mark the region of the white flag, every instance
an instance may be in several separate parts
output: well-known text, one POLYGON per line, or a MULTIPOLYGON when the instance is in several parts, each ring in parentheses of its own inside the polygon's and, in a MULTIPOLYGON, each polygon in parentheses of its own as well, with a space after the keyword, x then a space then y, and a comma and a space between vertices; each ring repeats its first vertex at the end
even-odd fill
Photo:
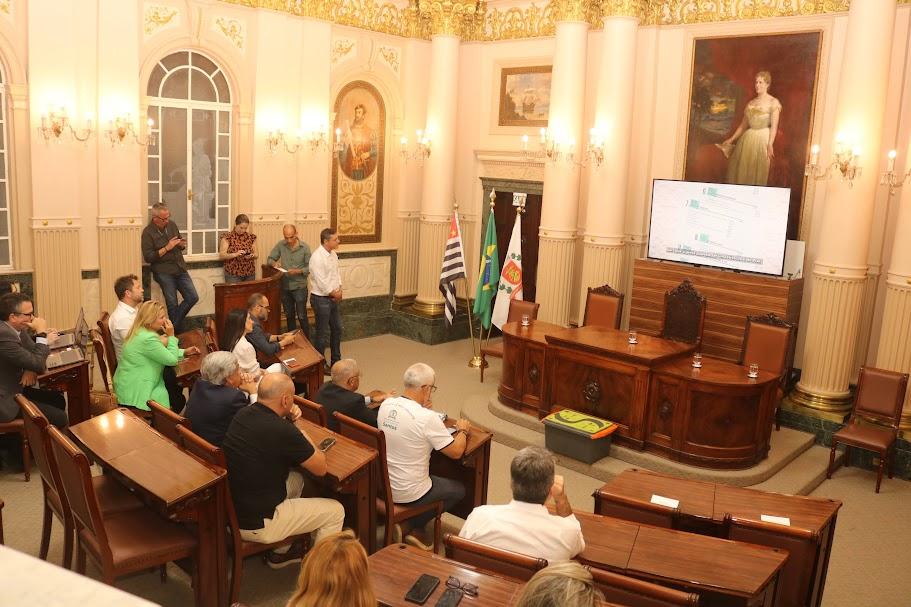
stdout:
POLYGON ((499 281, 491 322, 500 329, 507 322, 510 300, 515 299, 522 300, 521 227, 520 216, 517 212, 515 221, 499 281))

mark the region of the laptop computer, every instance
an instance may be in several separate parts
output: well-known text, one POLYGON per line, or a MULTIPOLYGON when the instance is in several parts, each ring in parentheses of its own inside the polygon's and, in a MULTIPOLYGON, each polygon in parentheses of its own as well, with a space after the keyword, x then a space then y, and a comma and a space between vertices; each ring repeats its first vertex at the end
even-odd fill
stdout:
POLYGON ((73 329, 61 332, 56 340, 48 343, 49 348, 56 349, 77 345, 81 347, 85 347, 89 329, 85 319, 84 309, 81 307, 73 329))
POLYGON ((46 368, 49 370, 54 368, 79 362, 84 360, 84 356, 80 347, 71 347, 65 349, 52 351, 48 356, 46 362, 46 368))

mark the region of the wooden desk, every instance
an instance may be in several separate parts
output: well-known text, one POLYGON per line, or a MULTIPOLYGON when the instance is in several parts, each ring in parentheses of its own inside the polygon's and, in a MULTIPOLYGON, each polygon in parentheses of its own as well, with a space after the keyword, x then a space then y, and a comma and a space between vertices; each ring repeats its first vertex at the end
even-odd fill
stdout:
POLYGON ((774 417, 776 392, 778 376, 768 371, 760 371, 756 379, 749 378, 747 367, 716 358, 703 357, 703 366, 698 369, 693 368, 689 358, 672 360, 653 370, 651 378, 646 439, 648 447, 674 460, 715 469, 741 469, 751 467, 767 456, 774 417))
POLYGON ((263 263, 262 268, 262 279, 237 283, 218 283, 213 285, 215 300, 215 319, 218 335, 223 335, 225 321, 228 313, 233 309, 247 309, 248 298, 255 293, 261 293, 267 297, 275 313, 270 314, 263 327, 265 331, 271 334, 279 333, 280 319, 280 301, 282 273, 263 263))
POLYGON ((193 384, 199 378, 201 362, 208 351, 207 347, 205 334, 202 329, 195 329, 178 334, 178 344, 180 348, 185 349, 194 346, 199 348, 200 354, 185 357, 179 361, 175 369, 175 373, 180 384, 189 388, 191 388, 193 384))
POLYGON ((169 519, 196 523, 199 546, 197 563, 199 580, 194 590, 197 606, 225 606, 228 602, 224 506, 223 501, 226 472, 213 470, 179 448, 131 412, 119 408, 71 427, 72 435, 94 459, 169 519))
POLYGON ((647 520, 648 511, 644 508, 654 494, 679 500, 681 517, 678 524, 692 530, 713 535, 724 535, 756 544, 789 550, 789 560, 780 574, 779 603, 783 605, 818 607, 821 601, 837 516, 841 501, 780 494, 750 489, 683 479, 643 470, 630 469, 617 476, 595 493, 595 512, 624 518, 629 521, 640 522, 647 520), (634 506, 619 509, 602 495, 617 495, 643 504, 643 508, 637 512, 634 506), (790 526, 760 523, 764 515, 790 518, 790 526), (737 523, 738 518, 747 522, 741 525, 737 523), (727 520, 735 519, 728 527, 727 520))
POLYGON ((440 578, 440 583, 428 600, 426 606, 433 606, 445 590, 447 577, 452 576, 463 582, 478 585, 479 593, 476 598, 464 597, 460 605, 469 605, 473 607, 505 607, 514 604, 524 584, 518 580, 485 573, 467 565, 402 544, 393 544, 382 549, 369 557, 370 577, 378 603, 383 607, 414 607, 415 604, 404 600, 404 596, 420 575, 425 573, 440 578))
POLYGON ((369 554, 376 550, 376 488, 371 466, 378 456, 376 451, 358 442, 349 439, 328 429, 300 418, 294 425, 306 432, 316 446, 325 438, 330 436, 336 438, 336 444, 325 453, 327 462, 327 472, 325 476, 317 480, 333 493, 347 495, 346 514, 346 526, 355 530, 360 541, 369 554))
POLYGON ((503 325, 503 362, 501 379, 498 389, 499 398, 501 402, 526 413, 540 417, 545 409, 543 402, 544 392, 544 372, 547 347, 546 337, 550 334, 563 331, 565 327, 541 321, 532 321, 529 326, 523 327, 520 322, 512 321, 503 325))
MULTIPOLYGON (((456 480, 463 484, 466 490, 465 497, 450 512, 464 520, 475 507, 486 504, 488 491, 490 456, 492 433, 477 426, 471 426, 465 452, 459 460, 454 460, 441 453, 434 451, 431 456, 430 467, 430 474, 456 480)), ((449 426, 454 425, 454 420, 448 418, 445 423, 449 426)))
POLYGON ((312 399, 322 385, 324 357, 320 355, 302 333, 297 332, 292 343, 281 350, 278 355, 273 358, 272 362, 279 362, 294 358, 296 362, 295 366, 286 365, 291 373, 294 380, 301 383, 305 383, 308 391, 306 397, 312 399))
POLYGON ((38 376, 39 385, 43 388, 57 390, 66 392, 67 398, 67 412, 70 427, 90 418, 89 360, 84 360, 75 363, 55 368, 38 376))
POLYGON ((587 564, 664 585, 685 589, 700 594, 700 605, 707 606, 717 605, 768 606, 774 605, 779 573, 787 558, 787 552, 772 548, 632 523, 594 514, 575 512, 581 524, 587 547, 578 558, 587 564))

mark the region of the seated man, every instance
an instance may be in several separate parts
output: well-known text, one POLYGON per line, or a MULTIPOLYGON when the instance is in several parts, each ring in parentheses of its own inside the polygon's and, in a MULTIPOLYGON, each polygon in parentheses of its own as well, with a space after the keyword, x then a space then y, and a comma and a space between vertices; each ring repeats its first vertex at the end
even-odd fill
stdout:
POLYGON ((377 427, 377 413, 376 408, 387 398, 388 394, 379 390, 374 390, 366 395, 362 395, 357 392, 359 386, 360 372, 357 363, 352 359, 342 359, 334 364, 331 369, 331 381, 324 384, 312 400, 322 405, 326 410, 329 429, 339 432, 339 424, 333 413, 337 411, 345 415, 372 426, 377 427))
POLYGON ((205 356, 201 363, 200 372, 201 377, 194 385, 184 413, 185 417, 190 420, 194 432, 213 445, 221 446, 228 428, 236 413, 250 404, 250 395, 255 394, 257 389, 256 382, 243 382, 242 376, 237 358, 232 352, 216 351, 205 356))
MULTIPOLYGON (((422 505, 442 500, 445 512, 450 510, 465 496, 465 488, 457 481, 428 474, 431 451, 436 450, 457 461, 465 453, 470 425, 469 421, 461 418, 455 422, 456 430, 451 434, 437 413, 431 410, 432 395, 436 390, 434 370, 426 364, 416 363, 405 370, 403 396, 385 398, 378 412, 378 428, 384 431, 387 448, 387 460, 392 496, 395 503, 411 506, 422 505)), ((406 521, 412 527, 406 541, 424 549, 430 548, 421 533, 424 526, 434 518, 433 511, 406 521)))
MULTIPOLYGON (((324 476, 327 470, 325 455, 316 448, 308 436, 289 420, 300 418, 300 411, 293 402, 294 390, 292 380, 283 374, 274 373, 263 376, 258 388, 258 402, 237 412, 221 445, 227 458, 228 478, 242 537, 246 541, 265 543, 278 542, 292 535, 315 531, 314 541, 341 530, 344 518, 344 509, 338 501, 322 498, 300 498, 304 480, 297 466, 316 476, 324 476)), ((278 549, 268 554, 269 567, 278 568, 301 561, 304 546, 297 544, 289 548, 278 549)))
POLYGON ((36 405, 54 427, 63 428, 69 423, 65 409, 66 403, 63 395, 58 392, 33 388, 38 376, 46 371, 46 361, 49 354, 48 342, 56 339, 58 334, 48 329, 46 320, 35 316, 33 303, 29 297, 22 293, 10 293, 0 297, 0 422, 8 422, 22 415, 14 396, 21 393, 36 405), (29 333, 29 329, 36 334, 34 340, 29 333))
POLYGON ((507 505, 487 505, 476 507, 468 517, 459 535, 464 538, 501 549, 546 559, 550 562, 567 561, 583 551, 585 546, 580 524, 573 514, 571 506, 565 493, 563 476, 555 475, 554 459, 550 452, 540 447, 526 447, 518 452, 512 461, 510 470, 513 500, 507 505), (555 503, 556 515, 552 515, 544 505, 548 497, 552 497, 555 503))
POLYGON ((293 343, 295 331, 290 331, 280 335, 271 335, 264 330, 263 325, 268 319, 270 311, 269 299, 261 293, 255 293, 248 298, 247 309, 253 320, 253 330, 245 336, 248 342, 259 352, 268 356, 277 356, 281 349, 293 343))

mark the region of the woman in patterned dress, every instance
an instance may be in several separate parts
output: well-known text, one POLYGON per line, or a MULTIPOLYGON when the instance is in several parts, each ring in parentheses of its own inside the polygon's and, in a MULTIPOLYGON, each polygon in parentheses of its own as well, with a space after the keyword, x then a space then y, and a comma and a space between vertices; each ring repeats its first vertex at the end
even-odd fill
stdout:
POLYGON ((256 273, 255 261, 257 257, 254 249, 257 236, 249 231, 250 220, 246 214, 239 214, 235 219, 235 226, 231 231, 223 234, 220 244, 220 257, 224 262, 224 278, 226 283, 235 283, 254 280, 256 273))

